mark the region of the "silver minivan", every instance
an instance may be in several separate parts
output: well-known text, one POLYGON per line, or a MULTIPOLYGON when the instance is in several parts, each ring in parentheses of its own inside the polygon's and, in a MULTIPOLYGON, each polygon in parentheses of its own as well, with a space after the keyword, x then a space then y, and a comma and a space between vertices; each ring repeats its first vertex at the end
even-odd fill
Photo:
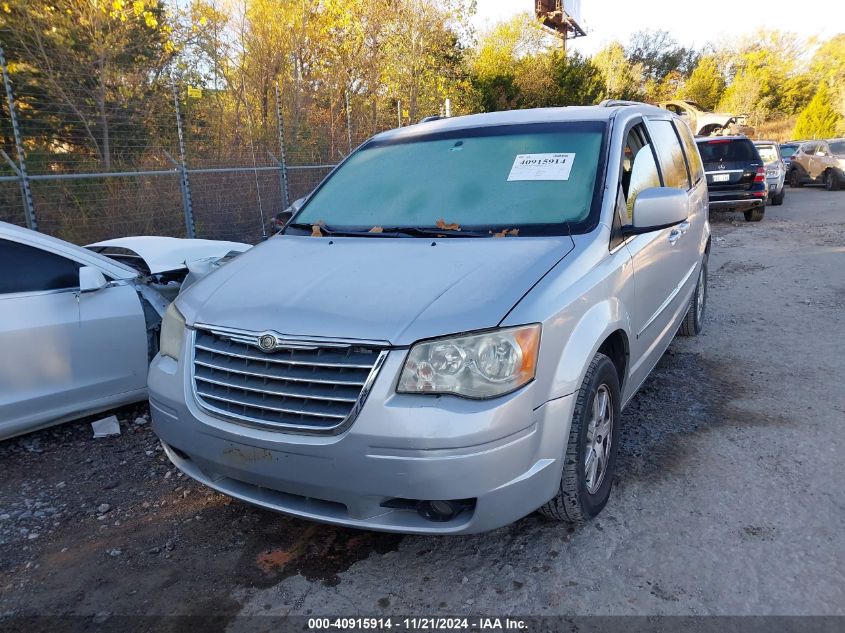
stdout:
POLYGON ((229 496, 290 515, 352 527, 408 533, 471 534, 505 525, 536 510, 565 521, 581 522, 596 516, 609 500, 620 433, 620 414, 678 332, 691 336, 700 332, 707 294, 707 261, 710 245, 706 179, 688 126, 667 110, 629 102, 606 102, 599 106, 501 112, 438 120, 379 134, 352 153, 298 208, 284 231, 198 282, 171 305, 162 325, 161 351, 150 366, 149 389, 154 426, 171 461, 187 475, 229 496))

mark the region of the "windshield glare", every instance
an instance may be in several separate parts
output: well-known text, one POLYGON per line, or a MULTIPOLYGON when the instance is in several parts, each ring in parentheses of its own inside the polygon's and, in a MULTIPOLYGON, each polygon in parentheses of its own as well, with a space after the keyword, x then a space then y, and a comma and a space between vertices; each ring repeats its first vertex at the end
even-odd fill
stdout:
POLYGON ((323 224, 331 228, 415 227, 438 228, 457 226, 465 230, 524 227, 529 231, 563 234, 568 230, 566 223, 575 225, 588 219, 593 207, 604 137, 604 124, 599 121, 468 129, 449 133, 369 143, 350 157, 313 195, 294 221, 298 224, 323 224))

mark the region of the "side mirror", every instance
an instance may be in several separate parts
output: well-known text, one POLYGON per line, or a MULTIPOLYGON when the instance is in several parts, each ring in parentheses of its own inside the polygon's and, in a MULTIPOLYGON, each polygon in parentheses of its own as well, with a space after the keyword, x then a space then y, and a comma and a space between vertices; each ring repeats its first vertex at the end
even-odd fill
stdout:
POLYGON ((102 272, 96 268, 88 266, 84 266, 79 269, 79 285, 81 293, 93 292, 104 288, 108 283, 102 272))
POLYGON ((666 187, 653 187, 642 191, 637 195, 633 208, 633 224, 623 228, 625 235, 634 235, 652 232, 676 225, 686 220, 689 215, 689 200, 686 192, 679 189, 666 187))

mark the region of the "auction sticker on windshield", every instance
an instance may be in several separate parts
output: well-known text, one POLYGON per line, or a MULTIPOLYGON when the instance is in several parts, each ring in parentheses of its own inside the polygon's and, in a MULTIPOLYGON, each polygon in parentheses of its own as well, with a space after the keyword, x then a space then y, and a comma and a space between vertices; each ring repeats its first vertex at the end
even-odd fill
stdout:
POLYGON ((569 179, 570 174, 575 157, 575 153, 543 153, 541 154, 527 154, 517 155, 508 178, 508 182, 515 181, 565 181, 569 179))

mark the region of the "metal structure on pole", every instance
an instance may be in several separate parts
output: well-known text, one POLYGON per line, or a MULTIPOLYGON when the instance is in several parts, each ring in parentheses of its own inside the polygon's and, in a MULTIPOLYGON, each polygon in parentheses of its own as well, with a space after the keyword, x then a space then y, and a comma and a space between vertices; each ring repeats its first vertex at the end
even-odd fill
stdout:
POLYGON ((568 40, 587 35, 581 16, 581 0, 535 0, 535 14, 547 30, 561 39, 564 51, 566 51, 568 40))
POLYGON ((290 198, 286 158, 286 149, 284 137, 284 123, 282 113, 280 91, 278 81, 275 85, 276 111, 279 145, 279 157, 281 185, 282 193, 283 209, 287 209, 290 205, 290 198))
MULTIPOLYGON (((177 164, 181 174, 181 186, 185 218, 186 232, 188 238, 195 238, 196 234, 189 180, 187 171, 186 158, 186 151, 180 105, 179 104, 179 93, 175 81, 173 84, 173 96, 177 126, 178 141, 179 147, 179 161, 177 164)), ((171 160, 173 159, 168 155, 171 160)))
POLYGON ((351 108, 349 91, 347 89, 345 93, 346 121, 347 125, 348 153, 351 154, 352 152, 352 141, 351 118, 351 108))

